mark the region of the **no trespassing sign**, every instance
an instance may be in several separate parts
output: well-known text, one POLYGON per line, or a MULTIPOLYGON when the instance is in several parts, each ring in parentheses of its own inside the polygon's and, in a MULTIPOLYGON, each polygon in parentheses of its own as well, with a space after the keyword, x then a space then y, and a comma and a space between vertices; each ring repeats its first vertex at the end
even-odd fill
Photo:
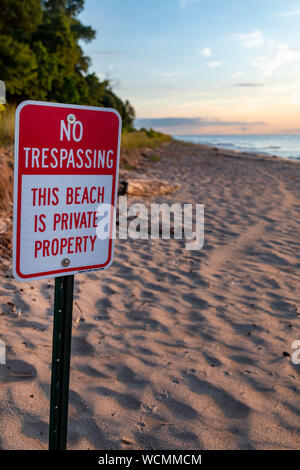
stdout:
POLYGON ((31 101, 25 101, 18 106, 16 113, 15 157, 13 267, 15 277, 22 281, 67 275, 81 272, 105 269, 111 264, 113 257, 114 209, 117 197, 121 126, 121 119, 117 111, 111 109, 31 101), (110 214, 106 214, 108 238, 98 238, 96 232, 97 225, 101 219, 97 210, 102 205, 110 207, 110 214))

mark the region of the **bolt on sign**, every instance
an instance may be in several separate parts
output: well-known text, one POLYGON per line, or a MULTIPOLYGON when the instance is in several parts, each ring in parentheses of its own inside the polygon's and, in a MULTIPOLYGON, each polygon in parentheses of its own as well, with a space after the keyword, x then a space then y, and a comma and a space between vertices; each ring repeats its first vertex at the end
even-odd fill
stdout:
POLYGON ((13 268, 15 277, 22 281, 69 275, 89 271, 105 270, 111 263, 113 258, 113 238, 117 195, 121 126, 121 118, 117 111, 112 109, 31 101, 25 101, 18 106, 16 115, 15 157, 14 218, 13 268), (107 237, 97 237, 97 225, 107 220, 107 237), (111 208, 104 211, 99 210, 100 206, 111 208))

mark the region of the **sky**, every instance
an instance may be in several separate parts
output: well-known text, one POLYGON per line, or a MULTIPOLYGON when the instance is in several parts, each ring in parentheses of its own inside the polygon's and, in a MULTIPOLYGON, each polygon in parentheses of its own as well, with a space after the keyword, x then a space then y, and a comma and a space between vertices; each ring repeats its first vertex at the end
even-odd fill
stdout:
POLYGON ((109 78, 116 93, 123 99, 128 99, 136 109, 136 127, 152 127, 174 135, 187 134, 296 134, 300 132, 300 1, 289 0, 90 0, 85 0, 85 10, 79 15, 82 22, 93 27, 97 32, 97 38, 88 44, 82 43, 83 51, 92 58, 91 68, 101 79, 109 78))

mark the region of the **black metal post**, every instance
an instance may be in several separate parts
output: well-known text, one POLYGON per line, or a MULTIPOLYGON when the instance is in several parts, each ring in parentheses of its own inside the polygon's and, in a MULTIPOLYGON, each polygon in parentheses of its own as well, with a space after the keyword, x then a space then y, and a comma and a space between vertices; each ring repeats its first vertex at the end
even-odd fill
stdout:
POLYGON ((50 410, 49 443, 49 450, 66 450, 67 434, 68 407, 69 391, 70 358, 71 346, 72 320, 74 281, 74 275, 55 278, 55 285, 54 310, 53 338, 52 365, 51 387, 50 410))

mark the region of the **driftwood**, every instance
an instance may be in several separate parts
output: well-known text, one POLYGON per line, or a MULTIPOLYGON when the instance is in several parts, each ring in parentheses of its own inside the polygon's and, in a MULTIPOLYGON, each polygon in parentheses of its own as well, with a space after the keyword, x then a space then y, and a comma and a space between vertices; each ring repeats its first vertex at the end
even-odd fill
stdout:
POLYGON ((145 196, 160 195, 169 194, 179 190, 182 186, 178 183, 171 184, 165 181, 161 180, 132 179, 125 180, 120 181, 120 185, 119 194, 125 194, 139 196, 145 196))

